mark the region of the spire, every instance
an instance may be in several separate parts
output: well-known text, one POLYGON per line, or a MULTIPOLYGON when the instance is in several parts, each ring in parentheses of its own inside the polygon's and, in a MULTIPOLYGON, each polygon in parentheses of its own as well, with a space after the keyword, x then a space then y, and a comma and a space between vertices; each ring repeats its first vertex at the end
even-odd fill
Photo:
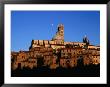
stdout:
POLYGON ((87 43, 85 44, 89 45, 89 41, 86 35, 85 35, 83 39, 83 43, 87 43))

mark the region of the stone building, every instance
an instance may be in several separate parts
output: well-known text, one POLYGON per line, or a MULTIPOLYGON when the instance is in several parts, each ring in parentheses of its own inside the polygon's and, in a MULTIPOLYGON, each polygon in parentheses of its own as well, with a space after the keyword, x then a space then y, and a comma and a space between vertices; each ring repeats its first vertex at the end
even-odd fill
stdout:
POLYGON ((55 36, 51 39, 53 40, 32 40, 31 42, 31 46, 29 47, 29 51, 23 51, 15 52, 11 52, 11 65, 12 70, 14 70, 18 68, 22 69, 23 68, 29 68, 33 69, 34 68, 41 67, 45 66, 50 68, 51 69, 56 69, 58 67, 66 68, 70 68, 78 66, 81 62, 77 62, 80 60, 82 60, 82 62, 83 65, 96 64, 100 64, 100 46, 97 46, 91 45, 86 35, 83 39, 83 42, 65 42, 64 39, 64 26, 65 25, 61 24, 59 25, 58 26, 58 31, 57 31, 55 36))

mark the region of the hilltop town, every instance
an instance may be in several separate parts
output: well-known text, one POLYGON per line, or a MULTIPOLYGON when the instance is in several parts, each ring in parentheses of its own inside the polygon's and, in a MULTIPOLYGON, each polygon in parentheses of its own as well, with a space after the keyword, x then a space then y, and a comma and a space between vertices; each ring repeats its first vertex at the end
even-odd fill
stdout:
POLYGON ((12 51, 11 54, 11 66, 12 70, 16 70, 18 68, 22 69, 25 68, 29 68, 31 69, 45 66, 51 69, 57 69, 58 67, 67 68, 73 68, 78 66, 81 65, 85 66, 90 65, 95 65, 100 64, 100 46, 91 45, 88 38, 86 36, 82 38, 82 42, 66 42, 64 39, 64 26, 63 24, 59 24, 58 27, 58 29, 55 36, 50 40, 32 40, 28 51, 22 51, 16 52, 12 51))

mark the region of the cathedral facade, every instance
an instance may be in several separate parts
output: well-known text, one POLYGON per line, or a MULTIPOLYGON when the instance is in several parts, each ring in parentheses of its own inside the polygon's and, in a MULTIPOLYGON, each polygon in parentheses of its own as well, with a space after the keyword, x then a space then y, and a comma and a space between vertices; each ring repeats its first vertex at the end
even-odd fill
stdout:
POLYGON ((33 69, 35 66, 35 68, 45 66, 50 68, 51 69, 55 69, 59 67, 66 68, 71 68, 76 67, 82 64, 82 65, 86 66, 84 65, 96 64, 94 65, 100 64, 100 46, 95 46, 90 44, 88 39, 87 36, 84 37, 82 42, 65 42, 64 39, 64 26, 63 24, 59 24, 58 27, 58 29, 55 36, 50 40, 32 40, 31 42, 31 46, 30 46, 28 51, 11 52, 11 66, 12 70, 19 68, 27 67, 33 69))

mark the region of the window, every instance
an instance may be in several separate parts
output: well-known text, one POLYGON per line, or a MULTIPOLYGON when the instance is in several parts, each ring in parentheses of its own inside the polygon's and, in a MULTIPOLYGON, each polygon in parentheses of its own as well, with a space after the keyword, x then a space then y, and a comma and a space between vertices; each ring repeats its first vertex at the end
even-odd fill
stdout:
POLYGON ((65 55, 65 53, 62 54, 65 55))
POLYGON ((80 54, 80 51, 79 52, 80 54))
POLYGON ((63 67, 65 65, 63 62, 63 67))
POLYGON ((70 61, 68 59, 66 63, 70 63, 70 61))

